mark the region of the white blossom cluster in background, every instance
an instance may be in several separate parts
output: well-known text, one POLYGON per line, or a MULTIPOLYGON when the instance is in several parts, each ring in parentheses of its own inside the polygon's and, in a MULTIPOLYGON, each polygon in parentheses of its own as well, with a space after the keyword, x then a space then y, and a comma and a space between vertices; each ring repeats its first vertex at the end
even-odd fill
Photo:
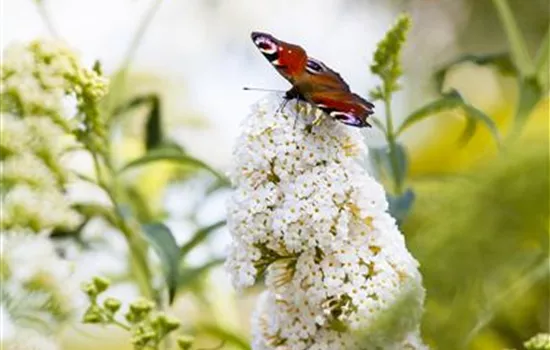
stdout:
POLYGON ((69 179, 69 171, 62 162, 62 157, 69 147, 75 144, 74 134, 83 121, 75 117, 81 107, 87 102, 94 102, 106 93, 106 83, 95 71, 83 68, 74 54, 61 42, 45 40, 41 41, 37 40, 25 45, 15 44, 8 47, 3 54, 0 88, 2 128, 0 136, 0 145, 2 173, 0 180, 4 194, 2 198, 0 228, 5 229, 29 228, 36 232, 57 227, 69 229, 76 226, 79 222, 78 214, 72 209, 62 190, 69 179))
POLYGON ((4 52, 1 68, 0 95, 1 126, 0 135, 0 185, 2 192, 0 207, 0 238, 2 253, 0 259, 1 274, 0 307, 1 318, 0 347, 4 349, 51 350, 59 348, 54 337, 75 314, 80 295, 78 283, 73 278, 70 263, 58 256, 54 244, 48 235, 55 229, 73 229, 82 221, 66 194, 68 185, 73 175, 62 158, 72 147, 79 146, 79 132, 85 126, 98 125, 90 122, 90 116, 96 116, 96 103, 106 92, 106 82, 96 71, 84 68, 74 53, 61 42, 45 40, 37 40, 27 44, 10 45, 4 52))
POLYGON ((267 289, 259 300, 253 323, 253 349, 424 349, 418 329, 423 308, 424 292, 416 261, 407 250, 404 240, 393 219, 388 213, 384 190, 357 162, 366 152, 359 130, 326 118, 318 126, 308 127, 315 117, 293 101, 280 113, 276 113, 282 99, 272 96, 257 104, 243 125, 243 132, 234 148, 234 167, 230 175, 236 189, 228 205, 228 223, 233 239, 227 263, 234 285, 240 289, 251 286, 264 271, 267 289))
POLYGON ((79 292, 79 284, 72 278, 72 267, 69 262, 57 256, 54 245, 48 237, 27 231, 3 231, 0 237, 2 252, 0 259, 2 283, 0 291, 0 311, 2 322, 0 336, 0 348, 5 349, 47 350, 59 349, 53 336, 64 323, 72 319, 82 299, 79 292))

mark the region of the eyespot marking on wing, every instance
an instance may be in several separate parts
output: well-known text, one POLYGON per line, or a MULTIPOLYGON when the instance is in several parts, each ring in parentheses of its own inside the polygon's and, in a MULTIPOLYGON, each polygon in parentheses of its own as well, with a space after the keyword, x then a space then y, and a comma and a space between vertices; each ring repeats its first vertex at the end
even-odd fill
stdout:
POLYGON ((317 60, 308 57, 306 65, 306 69, 309 73, 314 74, 319 74, 325 72, 327 69, 325 65, 321 62, 317 60))
POLYGON ((267 55, 270 55, 275 53, 279 49, 280 49, 276 43, 267 37, 265 36, 257 36, 254 40, 255 45, 256 45, 261 52, 267 55))
POLYGON ((363 120, 352 113, 349 112, 333 111, 331 113, 330 111, 330 116, 339 121, 347 125, 359 127, 370 126, 367 122, 363 121, 363 120))

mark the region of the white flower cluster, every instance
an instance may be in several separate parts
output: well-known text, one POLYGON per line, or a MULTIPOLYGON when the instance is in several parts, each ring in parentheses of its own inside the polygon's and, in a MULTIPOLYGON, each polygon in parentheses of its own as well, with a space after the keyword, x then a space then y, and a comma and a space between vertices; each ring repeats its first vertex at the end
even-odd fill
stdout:
POLYGON ((359 130, 326 118, 318 125, 309 127, 314 117, 296 102, 290 102, 282 112, 277 113, 281 100, 274 96, 260 102, 243 124, 244 130, 235 147, 231 179, 236 188, 228 206, 228 223, 233 239, 226 265, 237 288, 250 287, 265 270, 268 289, 260 299, 253 325, 253 349, 404 349, 424 349, 418 330, 423 307, 424 292, 415 260, 406 249, 405 242, 392 217, 388 214, 384 190, 356 161, 366 152, 359 130))
POLYGON ((2 96, 2 111, 9 110, 22 117, 33 116, 47 116, 53 119, 58 125, 62 126, 67 130, 75 129, 78 125, 78 121, 70 119, 72 116, 66 107, 85 102, 97 102, 107 91, 107 81, 95 71, 83 67, 74 52, 62 42, 43 39, 45 40, 35 40, 28 44, 13 44, 7 47, 3 55, 3 60, 1 68, 1 78, 0 92, 2 96))
POLYGON ((29 228, 36 232, 57 227, 66 228, 72 228, 80 222, 80 216, 70 207, 70 203, 63 193, 63 186, 67 180, 69 172, 62 164, 61 157, 64 150, 63 141, 67 136, 60 127, 47 117, 35 117, 21 118, 5 112, 2 116, 2 130, 0 136, 0 145, 3 156, 0 165, 2 169, 0 176, 0 182, 5 190, 0 207, 0 228, 6 229, 29 228))
POLYGON ((0 260, 2 283, 0 303, 0 311, 2 320, 0 336, 0 347, 4 349, 57 349, 55 342, 49 339, 54 331, 58 330, 59 326, 74 316, 74 311, 82 300, 78 296, 78 283, 72 279, 70 263, 58 257, 52 243, 47 237, 26 231, 7 231, 0 235, 2 250, 0 260))
POLYGON ((71 102, 79 110, 84 108, 84 101, 92 105, 106 92, 106 81, 96 72, 82 67, 74 54, 62 42, 45 41, 34 41, 27 45, 12 45, 5 50, 1 67, 0 97, 1 103, 0 166, 2 170, 0 180, 3 191, 0 216, 0 229, 14 229, 29 228, 36 232, 58 227, 71 228, 77 225, 81 219, 71 207, 63 191, 69 176, 69 171, 62 162, 62 156, 74 141, 74 134, 79 126, 79 118, 72 118, 77 111, 70 109, 71 102))

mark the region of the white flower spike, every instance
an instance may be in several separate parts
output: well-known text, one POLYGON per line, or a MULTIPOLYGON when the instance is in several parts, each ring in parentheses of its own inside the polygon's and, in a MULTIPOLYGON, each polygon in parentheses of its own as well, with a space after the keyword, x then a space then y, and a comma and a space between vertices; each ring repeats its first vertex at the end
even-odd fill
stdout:
POLYGON ((299 103, 291 101, 281 113, 276 113, 281 100, 273 95, 258 103, 243 124, 243 131, 234 149, 234 167, 230 174, 235 190, 228 204, 228 223, 233 239, 226 265, 236 288, 241 289, 250 286, 265 272, 267 289, 260 298, 253 322, 253 349, 417 349, 424 349, 418 329, 423 307, 424 294, 417 262, 406 249, 404 239, 388 212, 384 189, 357 163, 366 153, 360 131, 326 118, 317 126, 308 126, 316 117, 299 103))

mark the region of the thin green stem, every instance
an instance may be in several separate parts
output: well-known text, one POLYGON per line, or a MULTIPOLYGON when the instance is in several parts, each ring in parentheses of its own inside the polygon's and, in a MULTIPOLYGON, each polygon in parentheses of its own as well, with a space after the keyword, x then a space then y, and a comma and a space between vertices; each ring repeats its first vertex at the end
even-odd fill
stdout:
POLYGON ((395 131, 394 131, 392 114, 391 107, 391 94, 386 93, 384 99, 385 108, 386 112, 386 138, 389 146, 390 158, 391 166, 393 174, 392 178, 394 186, 394 193, 399 196, 402 192, 402 183, 399 175, 399 164, 397 152, 395 131))
POLYGON ((124 60, 122 64, 122 68, 128 66, 133 58, 141 42, 143 37, 152 21, 152 20, 160 7, 162 0, 154 0, 150 7, 143 17, 128 49, 124 57, 124 60))
POLYGON ((500 18, 508 40, 512 57, 522 77, 530 76, 534 74, 535 70, 533 62, 528 52, 526 44, 512 12, 507 1, 508 0, 493 0, 494 5, 500 18))
MULTIPOLYGON (((114 207, 117 228, 122 232, 128 244, 131 256, 132 267, 132 271, 142 293, 146 298, 156 300, 154 289, 151 284, 151 274, 147 260, 148 250, 147 242, 143 238, 137 230, 133 230, 120 210, 117 186, 116 182, 110 184, 104 179, 97 153, 91 151, 93 157, 95 170, 99 185, 108 195, 114 207)), ((112 166, 108 153, 104 159, 107 168, 110 174, 110 179, 116 181, 116 174, 112 166)))
POLYGON ((60 36, 53 23, 45 6, 45 1, 43 0, 36 0, 34 1, 37 7, 40 16, 46 27, 46 28, 50 34, 51 35, 55 38, 60 38, 60 36))
POLYGON ((140 45, 144 35, 152 22, 155 15, 158 11, 163 0, 154 0, 149 8, 146 12, 141 21, 124 56, 122 63, 117 74, 113 77, 110 90, 111 92, 107 102, 108 114, 111 117, 115 109, 114 104, 117 100, 118 95, 120 95, 123 86, 126 79, 128 68, 132 60, 140 45), (116 90, 117 94, 112 93, 116 90))
POLYGON ((110 323, 119 327, 129 332, 131 331, 131 327, 115 319, 114 316, 108 314, 104 315, 106 316, 110 323))

